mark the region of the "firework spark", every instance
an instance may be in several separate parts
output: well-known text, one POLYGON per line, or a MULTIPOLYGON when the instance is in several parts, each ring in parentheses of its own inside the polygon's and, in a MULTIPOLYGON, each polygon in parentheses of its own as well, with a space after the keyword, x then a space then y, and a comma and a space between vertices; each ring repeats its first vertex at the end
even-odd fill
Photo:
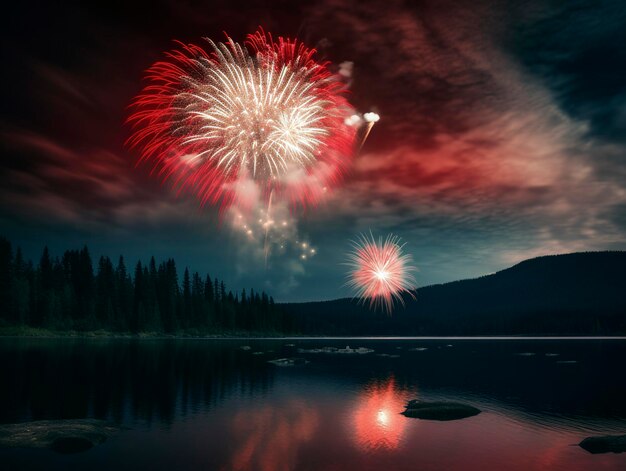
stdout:
POLYGON ((168 53, 165 59, 154 64, 147 72, 148 84, 133 102, 133 112, 129 118, 134 128, 127 144, 141 153, 141 161, 150 163, 155 173, 164 180, 172 181, 179 190, 189 190, 198 196, 202 205, 220 203, 223 210, 233 204, 245 208, 251 191, 265 199, 281 197, 294 205, 314 205, 324 191, 338 182, 349 164, 353 153, 356 128, 346 123, 346 118, 354 113, 345 97, 346 86, 339 75, 331 73, 327 64, 315 61, 315 51, 294 40, 279 37, 275 42, 271 35, 260 29, 247 37, 245 44, 238 44, 228 37, 225 43, 215 43, 208 39, 209 51, 196 45, 179 43, 180 49, 168 53))
POLYGON ((358 298, 363 300, 369 299, 370 307, 375 308, 380 307, 391 313, 395 301, 403 303, 402 293, 406 293, 413 296, 410 290, 414 288, 415 280, 412 274, 415 269, 412 265, 411 255, 403 254, 404 245, 398 236, 390 235, 383 241, 381 236, 377 241, 370 232, 370 236, 361 234, 357 241, 353 242, 353 250, 349 255, 348 265, 350 269, 348 285, 354 289, 358 298))
POLYGON ((248 250, 255 248, 257 249, 247 253, 254 253, 255 258, 264 258, 266 269, 270 267, 270 255, 275 254, 297 260, 302 263, 314 258, 317 254, 317 250, 307 238, 298 234, 297 222, 290 213, 289 209, 284 202, 269 205, 269 210, 260 207, 251 213, 238 211, 235 207, 230 209, 228 214, 231 225, 240 240, 244 242, 248 250))

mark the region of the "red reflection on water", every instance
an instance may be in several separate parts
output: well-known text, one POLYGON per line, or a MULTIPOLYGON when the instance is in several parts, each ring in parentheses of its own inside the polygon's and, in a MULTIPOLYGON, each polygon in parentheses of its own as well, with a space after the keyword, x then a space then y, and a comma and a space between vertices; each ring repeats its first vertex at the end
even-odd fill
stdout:
POLYGON ((358 399, 358 404, 353 416, 355 431, 355 435, 358 445, 369 450, 392 450, 397 448, 403 435, 406 424, 406 418, 400 414, 404 409, 409 397, 408 391, 397 389, 394 378, 390 377, 386 380, 373 382, 368 385, 358 399))
POLYGON ((298 450, 302 444, 311 440, 318 425, 319 420, 317 412, 300 401, 294 401, 281 408, 268 406, 258 409, 239 412, 235 417, 233 425, 234 441, 237 445, 232 457, 231 470, 290 471, 296 469, 298 450))

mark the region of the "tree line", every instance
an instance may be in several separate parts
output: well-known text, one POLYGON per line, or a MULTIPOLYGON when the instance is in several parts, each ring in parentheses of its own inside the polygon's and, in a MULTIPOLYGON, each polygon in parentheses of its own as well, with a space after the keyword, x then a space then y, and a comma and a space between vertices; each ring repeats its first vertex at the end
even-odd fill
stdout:
POLYGON ((70 330, 89 331, 102 329, 115 332, 148 332, 172 334, 183 333, 194 334, 245 331, 286 333, 293 331, 292 317, 286 314, 267 293, 251 290, 232 293, 220 279, 193 273, 185 268, 181 283, 175 261, 171 258, 158 264, 153 256, 146 265, 139 260, 133 270, 129 270, 122 255, 115 263, 108 257, 101 255, 95 268, 88 248, 65 251, 61 257, 53 257, 46 246, 37 264, 25 259, 19 246, 15 251, 8 239, 0 238, 0 324, 37 327, 65 331, 70 330))

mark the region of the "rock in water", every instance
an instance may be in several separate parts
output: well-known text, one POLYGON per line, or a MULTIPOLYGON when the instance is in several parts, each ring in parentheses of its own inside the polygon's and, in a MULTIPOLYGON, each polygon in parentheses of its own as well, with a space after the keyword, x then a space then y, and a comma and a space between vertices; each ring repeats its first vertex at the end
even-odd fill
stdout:
POLYGON ((294 357, 296 358, 281 358, 268 361, 268 362, 277 366, 295 366, 304 365, 309 363, 306 359, 300 358, 294 357))
POLYGON ((626 452, 626 435, 615 435, 613 436, 599 436, 589 437, 580 442, 579 446, 592 454, 605 453, 611 452, 616 453, 626 452))
POLYGON ((346 348, 342 349, 334 347, 328 347, 308 349, 298 349, 298 353, 317 353, 340 354, 358 354, 356 355, 366 354, 374 352, 374 350, 362 347, 355 348, 351 348, 347 345, 346 348))
POLYGON ((417 400, 411 400, 402 414, 407 417, 420 419, 444 421, 461 419, 477 415, 482 411, 472 406, 460 403, 450 402, 425 402, 417 400))
POLYGON ((0 446, 11 447, 49 448, 60 453, 74 453, 88 450, 94 446, 101 443, 119 431, 119 427, 100 420, 81 419, 79 420, 46 420, 4 425, 0 425, 0 446))

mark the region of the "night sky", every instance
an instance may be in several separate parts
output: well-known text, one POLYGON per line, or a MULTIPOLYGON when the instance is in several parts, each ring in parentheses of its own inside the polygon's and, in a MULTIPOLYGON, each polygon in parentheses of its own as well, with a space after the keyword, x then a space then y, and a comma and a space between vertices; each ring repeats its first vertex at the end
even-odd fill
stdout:
POLYGON ((419 286, 487 274, 531 257, 548 254, 626 248, 626 7, 623 2, 536 1, 401 1, 331 0, 323 2, 285 1, 154 1, 144 3, 98 2, 15 2, 2 8, 2 144, 0 174, 0 232, 36 260, 47 243, 54 255, 87 244, 93 256, 125 254, 129 266, 154 254, 158 260, 173 256, 180 266, 223 278, 231 288, 253 287, 267 289, 278 301, 327 299, 348 295, 343 264, 352 239, 361 231, 402 236, 419 269, 415 277, 419 286), (275 35, 297 36, 334 64, 353 62, 349 100, 359 112, 375 110, 382 116, 340 188, 325 203, 298 216, 297 237, 317 248, 317 255, 306 262, 290 256, 272 256, 267 267, 234 231, 220 221, 214 207, 201 208, 191 196, 176 197, 172 189, 149 176, 149 168, 135 166, 137 155, 123 146, 131 130, 125 123, 130 101, 142 89, 144 70, 173 46, 172 39, 202 44, 202 36, 223 40, 225 31, 238 41, 261 25, 275 35))

